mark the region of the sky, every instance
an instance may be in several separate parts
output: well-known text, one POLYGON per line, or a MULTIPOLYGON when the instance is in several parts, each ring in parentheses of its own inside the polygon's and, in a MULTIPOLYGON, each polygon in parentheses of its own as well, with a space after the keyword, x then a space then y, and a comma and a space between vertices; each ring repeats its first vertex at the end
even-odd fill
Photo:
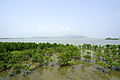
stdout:
POLYGON ((0 38, 11 37, 29 37, 48 36, 52 36, 71 35, 81 35, 89 37, 97 38, 114 37, 120 37, 120 0, 0 0, 0 38))

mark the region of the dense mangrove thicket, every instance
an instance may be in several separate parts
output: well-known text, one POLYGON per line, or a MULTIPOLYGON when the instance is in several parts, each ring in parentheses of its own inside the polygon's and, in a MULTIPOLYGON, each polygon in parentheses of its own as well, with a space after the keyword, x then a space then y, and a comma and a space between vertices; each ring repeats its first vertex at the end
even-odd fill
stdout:
POLYGON ((33 49, 37 48, 37 44, 35 43, 28 42, 30 43, 19 42, 15 43, 17 42, 0 42, 0 53, 5 52, 14 51, 18 50, 19 51, 29 49, 33 49))
POLYGON ((115 71, 120 71, 120 45, 103 45, 105 46, 97 45, 85 44, 77 46, 70 44, 62 44, 52 43, 54 44, 48 43, 37 43, 39 44, 28 42, 0 42, 0 71, 3 71, 7 69, 13 69, 17 72, 19 73, 20 72, 23 70, 26 71, 31 71, 37 68, 37 67, 41 67, 58 65, 62 67, 63 66, 69 66, 77 64, 83 64, 88 63, 97 65, 97 68, 112 69, 117 70, 115 71))

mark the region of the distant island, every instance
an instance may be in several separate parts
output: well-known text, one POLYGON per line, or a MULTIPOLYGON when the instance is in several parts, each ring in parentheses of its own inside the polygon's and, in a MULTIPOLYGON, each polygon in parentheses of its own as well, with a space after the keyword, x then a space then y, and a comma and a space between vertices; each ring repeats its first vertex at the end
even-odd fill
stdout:
POLYGON ((120 40, 120 38, 105 38, 105 40, 120 40))
POLYGON ((51 36, 53 37, 48 36, 44 37, 46 36, 40 36, 34 37, 30 37, 18 38, 0 38, 1 39, 75 39, 88 38, 86 36, 78 35, 65 35, 61 36, 51 36))
POLYGON ((44 39, 77 39, 86 38, 86 36, 78 35, 64 35, 62 36, 49 37, 28 37, 31 38, 44 39))

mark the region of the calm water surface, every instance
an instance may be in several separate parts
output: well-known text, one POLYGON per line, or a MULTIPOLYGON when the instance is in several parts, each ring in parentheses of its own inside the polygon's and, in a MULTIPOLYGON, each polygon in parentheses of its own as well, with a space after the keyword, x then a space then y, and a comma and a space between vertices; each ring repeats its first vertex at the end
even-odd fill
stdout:
POLYGON ((57 43, 68 44, 66 43, 78 45, 86 43, 87 45, 87 43, 90 44, 96 44, 100 45, 111 44, 120 44, 120 40, 109 40, 99 39, 87 38, 84 38, 80 39, 0 39, 0 42, 34 42, 39 43, 46 42, 53 43, 57 43))

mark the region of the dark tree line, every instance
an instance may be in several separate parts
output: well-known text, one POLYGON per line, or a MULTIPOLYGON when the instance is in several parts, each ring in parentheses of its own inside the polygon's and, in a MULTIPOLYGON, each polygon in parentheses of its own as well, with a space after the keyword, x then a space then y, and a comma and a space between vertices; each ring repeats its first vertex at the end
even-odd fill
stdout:
POLYGON ((26 43, 28 42, 24 43, 26 42, 0 42, 0 53, 5 52, 13 51, 17 51, 18 50, 19 51, 29 49, 33 49, 37 48, 38 45, 35 43, 30 43, 32 42, 26 43))

